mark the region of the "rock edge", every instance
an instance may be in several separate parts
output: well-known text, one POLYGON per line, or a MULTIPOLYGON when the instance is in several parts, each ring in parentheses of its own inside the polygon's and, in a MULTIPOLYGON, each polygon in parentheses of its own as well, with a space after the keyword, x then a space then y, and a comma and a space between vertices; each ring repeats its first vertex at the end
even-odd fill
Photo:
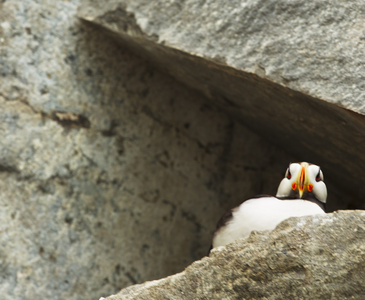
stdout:
POLYGON ((166 278, 132 286, 124 289, 118 294, 105 299, 110 300, 153 299, 288 299, 364 299, 365 294, 364 281, 365 247, 363 243, 365 236, 365 211, 340 211, 322 216, 312 216, 300 218, 291 218, 279 224, 277 228, 268 234, 264 232, 254 232, 246 241, 240 240, 233 243, 224 248, 213 250, 210 256, 195 262, 180 273, 166 278))

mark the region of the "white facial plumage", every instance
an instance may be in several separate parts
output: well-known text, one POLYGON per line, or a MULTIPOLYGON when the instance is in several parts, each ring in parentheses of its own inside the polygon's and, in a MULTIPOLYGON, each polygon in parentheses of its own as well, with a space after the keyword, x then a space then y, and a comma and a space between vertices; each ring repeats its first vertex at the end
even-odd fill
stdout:
POLYGON ((287 170, 284 178, 281 182, 278 188, 277 192, 276 197, 283 198, 292 198, 312 200, 317 200, 323 203, 326 203, 327 195, 327 189, 325 184, 323 181, 324 179, 323 174, 319 166, 303 162, 301 163, 291 163, 287 170))
POLYGON ((300 217, 304 216, 325 214, 324 208, 327 196, 327 191, 325 183, 323 181, 323 174, 319 166, 304 162, 300 163, 291 163, 288 168, 284 177, 279 185, 276 197, 270 196, 261 196, 246 200, 240 205, 224 215, 219 222, 213 238, 212 244, 213 248, 226 245, 240 238, 247 238, 252 231, 272 230, 281 222, 291 217, 300 217))

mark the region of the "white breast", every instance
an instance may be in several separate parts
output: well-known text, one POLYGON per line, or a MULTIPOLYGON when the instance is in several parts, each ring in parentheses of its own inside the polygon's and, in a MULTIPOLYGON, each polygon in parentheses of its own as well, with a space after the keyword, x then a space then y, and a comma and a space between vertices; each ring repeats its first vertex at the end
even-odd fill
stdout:
POLYGON ((298 217, 325 213, 317 204, 304 200, 280 200, 274 197, 264 197, 262 198, 252 199, 248 200, 243 203, 233 211, 233 215, 231 220, 217 231, 213 239, 213 248, 226 245, 240 238, 247 238, 252 231, 272 230, 282 221, 291 217, 298 217))

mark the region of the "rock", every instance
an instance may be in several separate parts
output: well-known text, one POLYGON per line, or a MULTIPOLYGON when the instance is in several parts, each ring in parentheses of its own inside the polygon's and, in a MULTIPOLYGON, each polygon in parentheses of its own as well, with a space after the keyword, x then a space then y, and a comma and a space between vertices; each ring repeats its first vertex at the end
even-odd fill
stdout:
POLYGON ((101 4, 91 0, 82 2, 78 15, 87 22, 95 25, 155 64, 185 84, 201 92, 213 103, 262 136, 296 156, 321 165, 326 171, 326 176, 355 196, 342 207, 365 208, 361 197, 365 192, 365 186, 359 181, 352 178, 363 178, 365 174, 365 123, 364 87, 365 61, 364 55, 363 2, 359 0, 322 2, 294 1, 226 1, 223 7, 220 1, 181 0, 165 1, 130 0, 108 1, 101 4))
POLYGON ((159 71, 124 47, 120 46, 98 29, 86 26, 75 16, 80 1, 45 1, 13 0, 0 2, 0 221, 0 300, 31 299, 93 299, 114 293, 129 285, 167 276, 179 272, 195 260, 204 256, 209 248, 214 227, 222 212, 256 193, 275 193, 283 171, 290 160, 297 160, 234 120, 228 115, 211 105, 206 98, 159 71))
POLYGON ((210 256, 194 263, 181 273, 162 279, 128 287, 117 294, 106 298, 107 300, 152 299, 299 299, 364 299, 365 295, 364 270, 365 258, 365 248, 363 242, 365 238, 365 211, 340 211, 332 214, 289 219, 283 222, 272 232, 253 233, 246 241, 242 240, 237 241, 227 246, 213 250, 210 256))
POLYGON ((360 101, 353 101, 364 96, 364 58, 360 50, 364 48, 365 33, 361 25, 364 11, 363 3, 357 0, 328 2, 308 2, 301 0, 290 1, 276 0, 271 2, 246 0, 241 2, 227 1, 223 7, 219 1, 208 1, 191 0, 185 1, 175 0, 167 2, 153 2, 145 0, 130 0, 108 1, 101 4, 96 1, 91 0, 82 2, 79 14, 87 20, 98 23, 113 31, 126 34, 132 37, 140 37, 168 47, 221 63, 268 79, 317 98, 340 104, 350 109, 365 113, 365 105, 360 101))
MULTIPOLYGON (((112 294, 129 285, 167 276, 181 271, 208 251, 216 221, 225 210, 258 193, 274 194, 283 172, 289 161, 303 160, 299 152, 288 154, 289 147, 277 147, 268 140, 269 131, 261 136, 246 127, 241 120, 243 109, 238 110, 232 101, 221 93, 211 92, 207 79, 224 91, 240 92, 241 88, 252 89, 248 83, 241 85, 243 77, 257 86, 263 86, 263 80, 226 66, 224 74, 213 61, 186 54, 156 43, 158 37, 146 32, 136 14, 125 6, 118 9, 118 13, 106 13, 106 20, 125 29, 124 44, 119 43, 120 35, 93 21, 83 22, 77 16, 77 10, 82 1, 13 0, 0 2, 0 226, 0 295, 2 300, 27 299, 93 299, 112 294), (196 91, 159 71, 163 56, 168 66, 174 66, 177 78, 189 80, 183 65, 191 65, 202 84, 196 91), (225 100, 227 113, 210 100, 209 95, 225 100), (171 51, 184 59, 172 64, 171 51), (150 49, 150 62, 136 54, 142 54, 150 49), (211 70, 203 81, 204 65, 211 70), (227 78, 216 85, 218 78, 227 78)), ((323 147, 328 169, 322 164, 323 170, 340 171, 338 158, 350 158, 348 169, 354 168, 352 175, 358 175, 361 168, 361 155, 349 155, 362 149, 362 118, 359 127, 351 133, 350 140, 345 139, 341 130, 335 131, 337 145, 331 153, 323 147), (353 142, 356 136, 360 141, 339 155, 342 144, 353 142)), ((330 195, 330 209, 348 206, 348 198, 339 187, 326 178, 330 195)), ((331 106, 321 106, 320 115, 339 111, 331 106)), ((100 13, 112 2, 95 2, 100 13)), ((262 110, 251 110, 253 125, 262 110)), ((281 126, 268 117, 273 133, 281 126)), ((311 147, 315 150, 329 140, 318 141, 311 147)), ((273 91, 293 92, 271 84, 273 91)), ((172 5, 171 10, 165 17, 169 18, 179 9, 172 5)), ((262 96, 271 93, 271 89, 261 89, 262 96)), ((264 109, 275 113, 275 104, 264 109)), ((307 125, 300 129, 306 133, 310 130, 307 125)), ((360 185, 353 179, 352 187, 360 185)), ((304 134, 302 145, 308 135, 304 134)), ((268 128, 262 124, 258 128, 268 128)))

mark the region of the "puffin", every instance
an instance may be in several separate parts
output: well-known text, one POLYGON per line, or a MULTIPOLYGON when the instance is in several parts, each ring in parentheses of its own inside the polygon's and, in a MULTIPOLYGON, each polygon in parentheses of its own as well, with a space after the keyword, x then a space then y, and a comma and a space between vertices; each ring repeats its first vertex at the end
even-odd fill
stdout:
POLYGON ((321 168, 317 165, 305 162, 290 163, 285 173, 284 177, 281 181, 277 190, 276 196, 260 195, 244 201, 243 203, 227 212, 221 218, 218 223, 213 237, 212 248, 224 246, 238 239, 244 239, 248 237, 252 231, 256 231, 273 230, 280 222, 291 217, 296 217, 325 214, 325 208, 327 196, 327 190, 321 168))

